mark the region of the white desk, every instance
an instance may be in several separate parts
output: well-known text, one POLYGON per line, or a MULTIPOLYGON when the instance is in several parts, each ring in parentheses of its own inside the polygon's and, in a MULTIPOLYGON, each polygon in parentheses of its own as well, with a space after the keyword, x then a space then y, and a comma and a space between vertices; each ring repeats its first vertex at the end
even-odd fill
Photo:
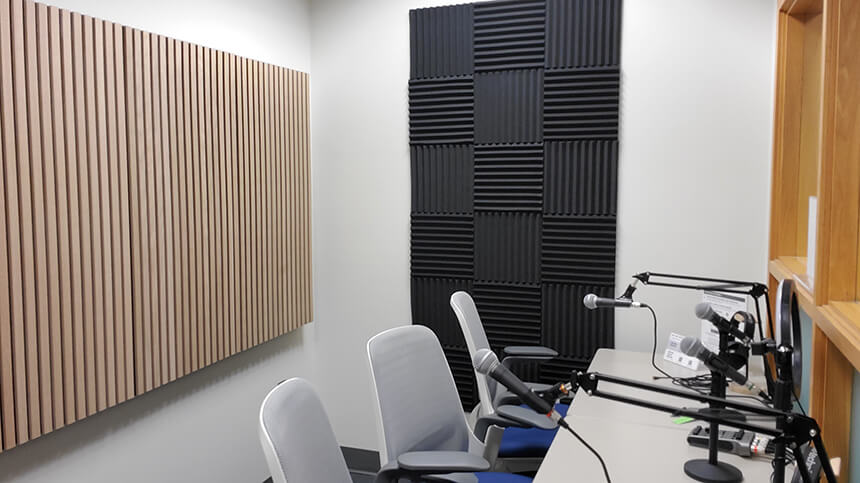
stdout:
MULTIPOLYGON (((590 396, 581 391, 575 397, 566 421, 591 445, 603 456, 614 483, 659 481, 664 482, 695 482, 683 473, 683 465, 688 459, 707 458, 707 450, 689 446, 686 441, 687 432, 698 422, 681 425, 674 424, 668 414, 618 402, 590 396)), ((598 483, 605 480, 600 465, 596 458, 570 434, 560 429, 535 478, 535 483, 576 482, 598 483)), ((588 370, 651 383, 655 372, 650 363, 650 354, 602 349, 595 356, 588 370)), ((735 466, 742 471, 747 482, 768 482, 771 472, 770 461, 762 458, 750 459, 721 453, 719 459, 735 466)), ((701 405, 694 401, 602 382, 599 389, 680 407, 697 407, 701 405)), ((695 374, 680 367, 669 367, 658 362, 658 366, 677 377, 695 374)))

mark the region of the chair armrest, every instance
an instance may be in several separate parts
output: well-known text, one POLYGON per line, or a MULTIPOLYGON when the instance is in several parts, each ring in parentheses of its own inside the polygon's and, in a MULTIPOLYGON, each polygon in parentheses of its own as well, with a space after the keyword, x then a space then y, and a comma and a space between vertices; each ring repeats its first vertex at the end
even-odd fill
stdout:
POLYGON ((487 471, 490 467, 490 463, 480 456, 465 451, 418 451, 401 454, 397 459, 397 464, 400 469, 411 473, 428 474, 439 474, 461 472, 478 472, 487 471))
POLYGON ((548 360, 557 357, 558 355, 557 351, 547 347, 539 346, 508 346, 503 349, 503 354, 505 358, 511 357, 520 359, 543 360, 548 360))
POLYGON ((474 434, 481 442, 485 442, 486 434, 491 426, 497 426, 501 428, 516 427, 531 427, 531 425, 522 423, 502 416, 497 413, 478 417, 475 423, 474 430, 474 434))
POLYGON ((496 413, 501 416, 516 422, 527 427, 533 427, 541 429, 555 429, 558 425, 545 415, 539 414, 530 409, 519 406, 509 405, 504 405, 496 408, 496 413))

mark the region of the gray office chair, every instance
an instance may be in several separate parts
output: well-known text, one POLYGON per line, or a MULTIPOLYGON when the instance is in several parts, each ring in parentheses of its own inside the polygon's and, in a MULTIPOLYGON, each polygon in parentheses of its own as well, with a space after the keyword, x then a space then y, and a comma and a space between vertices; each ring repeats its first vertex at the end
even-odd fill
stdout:
MULTIPOLYGON (((459 291, 451 295, 450 304, 457 318, 464 335, 470 356, 474 357, 479 350, 491 348, 480 317, 472 297, 467 292, 459 291)), ((481 407, 481 415, 485 416, 493 414, 499 406, 516 402, 518 398, 501 386, 494 380, 476 371, 475 374, 481 407)), ((535 362, 551 360, 559 355, 555 350, 540 346, 508 346, 503 349, 502 364, 508 367, 518 361, 528 361, 535 362)), ((549 385, 538 383, 527 383, 532 389, 539 390, 550 389, 549 385)))
POLYGON ((368 357, 377 405, 379 426, 381 471, 377 481, 397 481, 400 477, 412 481, 416 479, 439 479, 445 481, 469 482, 482 481, 529 482, 530 478, 500 473, 484 473, 491 465, 482 455, 484 447, 469 429, 452 376, 440 344, 434 333, 426 327, 415 325, 395 328, 383 332, 370 339, 367 344, 368 357))
POLYGON ((311 385, 301 378, 293 378, 281 383, 269 392, 261 406, 259 416, 259 434, 265 457, 275 483, 312 483, 316 482, 353 483, 327 416, 319 398, 311 385))
MULTIPOLYGON (((480 402, 473 412, 475 418, 474 433, 487 447, 486 457, 495 464, 496 455, 507 460, 506 467, 515 468, 521 465, 525 468, 539 464, 539 460, 531 461, 527 459, 543 457, 555 434, 556 426, 550 419, 520 405, 518 398, 492 379, 475 371, 476 382, 480 402), (513 464, 512 458, 523 459, 517 464, 513 464)), ((451 295, 450 304, 457 318, 472 358, 480 349, 491 349, 480 317, 472 297, 467 292, 459 291, 451 295)), ((540 346, 508 346, 503 349, 502 364, 509 367, 516 361, 547 361, 559 355, 555 350, 540 346)), ((527 383, 533 390, 547 390, 550 386, 538 383, 527 383)), ((557 409, 565 415, 568 405, 557 405, 557 409)))

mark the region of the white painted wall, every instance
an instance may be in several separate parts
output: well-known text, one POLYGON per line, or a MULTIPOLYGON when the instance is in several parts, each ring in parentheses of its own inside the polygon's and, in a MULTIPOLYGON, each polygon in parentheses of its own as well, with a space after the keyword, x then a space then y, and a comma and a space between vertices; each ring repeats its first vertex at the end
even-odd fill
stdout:
MULTIPOLYGON (((408 9, 450 3, 442 0, 154 0, 142 1, 50 0, 60 6, 265 61, 311 72, 311 89, 315 323, 124 404, 0 455, 0 482, 84 481, 93 482, 209 481, 214 482, 261 481, 267 473, 256 435, 256 411, 267 390, 283 379, 294 376, 308 377, 321 392, 341 445, 376 449, 377 442, 364 344, 369 337, 386 328, 409 323, 409 185, 407 83, 409 75, 408 9)), ((646 269, 761 279, 765 276, 775 9, 775 0, 626 0, 623 20, 621 146, 618 258, 619 287, 626 286, 629 274, 646 269)), ((645 288, 636 294, 659 309, 663 330, 696 330, 689 315, 696 300, 693 294, 645 288)), ((650 323, 643 313, 618 312, 618 347, 645 350, 650 348, 650 323)))
MULTIPOLYGON (((623 14, 617 280, 619 294, 629 282, 632 274, 647 271, 700 275, 766 282, 771 149, 776 6, 775 0, 626 0, 623 14)), ((698 292, 646 286, 637 291, 635 298, 653 305, 659 316, 658 347, 663 347, 670 331, 697 335, 701 327, 693 314, 693 306, 701 300, 698 292)), ((616 343, 619 348, 646 351, 652 347, 652 323, 647 311, 616 310, 616 343)))

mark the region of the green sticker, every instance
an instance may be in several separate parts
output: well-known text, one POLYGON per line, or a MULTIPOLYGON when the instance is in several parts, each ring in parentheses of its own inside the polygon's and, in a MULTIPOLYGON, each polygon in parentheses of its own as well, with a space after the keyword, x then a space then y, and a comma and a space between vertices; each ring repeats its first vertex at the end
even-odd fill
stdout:
POLYGON ((672 419, 673 423, 676 424, 685 424, 694 421, 694 418, 684 416, 680 417, 677 417, 672 419))

